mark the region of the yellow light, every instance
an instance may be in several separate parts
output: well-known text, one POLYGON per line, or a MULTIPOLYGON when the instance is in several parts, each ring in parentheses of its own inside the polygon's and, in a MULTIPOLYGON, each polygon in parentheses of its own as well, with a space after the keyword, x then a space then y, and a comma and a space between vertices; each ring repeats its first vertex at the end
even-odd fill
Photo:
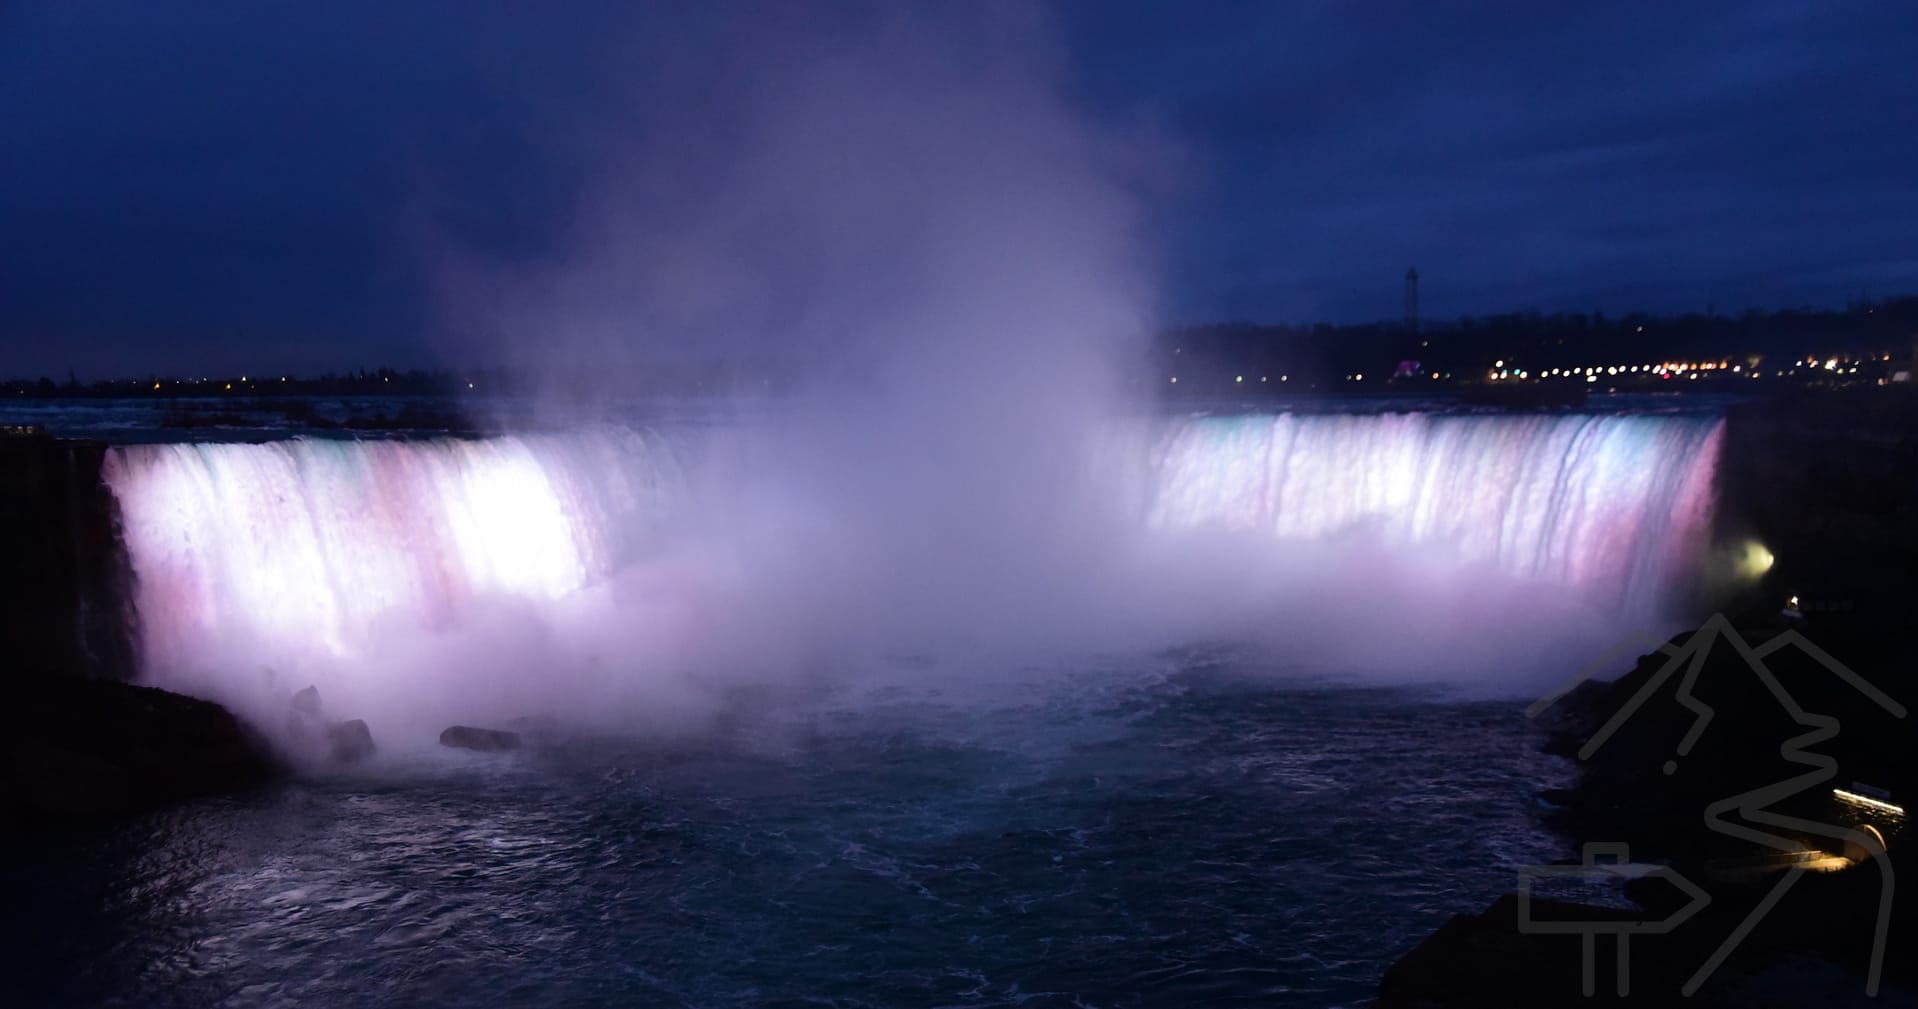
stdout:
POLYGON ((161 385, 160 383, 156 381, 153 386, 153 389, 156 390, 160 389, 161 385))
POLYGON ((1355 375, 1355 380, 1362 381, 1363 379, 1363 375, 1364 374, 1360 373, 1355 375))
POLYGON ((1741 542, 1735 564, 1735 569, 1740 576, 1748 580, 1756 580, 1772 568, 1775 561, 1774 555, 1763 545, 1755 540, 1748 540, 1741 542))
POLYGON ((225 391, 231 391, 233 385, 229 382, 225 384, 225 391))
POLYGON ((1842 789, 1834 788, 1833 793, 1834 797, 1844 802, 1887 814, 1893 816, 1903 817, 1905 811, 1902 807, 1870 797, 1847 791, 1842 789))
POLYGON ((1235 383, 1243 383, 1243 375, 1239 376, 1235 376, 1235 383))

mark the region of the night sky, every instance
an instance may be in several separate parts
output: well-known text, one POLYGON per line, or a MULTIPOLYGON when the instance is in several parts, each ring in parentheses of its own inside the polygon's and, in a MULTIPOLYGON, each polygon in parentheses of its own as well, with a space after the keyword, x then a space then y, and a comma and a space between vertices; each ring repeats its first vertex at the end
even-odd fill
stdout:
MULTIPOLYGON (((1060 7, 1052 26, 1069 103, 1109 130, 1156 138, 1149 228, 1166 322, 1364 320, 1397 316, 1405 267, 1420 268, 1427 318, 1527 308, 1679 311, 1842 302, 1918 290, 1918 8, 1903 2, 1548 3, 1404 4, 1336 0, 1186 4, 1085 0, 1060 7)), ((453 362, 436 277, 449 251, 534 264, 558 248, 634 62, 689 58, 755 10, 634 9, 635 4, 110 2, 14 0, 0 5, 0 374, 326 369, 453 362)), ((845 11, 817 11, 827 34, 845 11)))

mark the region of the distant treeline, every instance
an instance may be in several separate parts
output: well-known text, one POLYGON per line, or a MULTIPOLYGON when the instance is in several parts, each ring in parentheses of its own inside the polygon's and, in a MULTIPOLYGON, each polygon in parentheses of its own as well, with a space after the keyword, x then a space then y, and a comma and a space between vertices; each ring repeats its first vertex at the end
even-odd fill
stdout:
POLYGON ((1918 335, 1918 297, 1904 297, 1834 310, 1749 311, 1740 314, 1624 315, 1525 312, 1425 322, 1415 328, 1402 321, 1349 325, 1274 325, 1239 322, 1188 327, 1168 332, 1155 345, 1153 363, 1161 383, 1176 376, 1186 388, 1238 384, 1237 379, 1316 383, 1373 382, 1420 380, 1484 381, 1494 369, 1535 378, 1551 372, 1678 363, 1738 365, 1742 376, 1756 367, 1766 377, 1806 367, 1797 363, 1813 358, 1909 367, 1918 335))
MULTIPOLYGON (((1140 368, 1140 381, 1176 392, 1267 391, 1319 389, 1482 382, 1497 371, 1534 380, 1557 374, 1670 363, 1737 365, 1742 378, 1756 371, 1767 378, 1874 381, 1908 369, 1918 342, 1918 297, 1901 297, 1834 310, 1798 309, 1679 315, 1520 312, 1409 325, 1402 321, 1346 325, 1281 325, 1235 322, 1177 328, 1160 334, 1140 368), (1846 368, 1825 368, 1835 358, 1846 368)), ((312 377, 261 375, 183 377, 160 375, 89 382, 45 377, 0 381, 0 396, 26 397, 394 396, 426 396, 556 394, 703 395, 784 389, 805 368, 786 362, 748 361, 660 364, 570 375, 532 374, 501 368, 418 370, 358 370, 312 377)), ((837 362, 836 371, 852 375, 858 363, 837 362)))
POLYGON ((597 373, 564 376, 547 373, 536 374, 503 368, 358 370, 310 377, 287 375, 242 375, 185 377, 166 375, 82 382, 71 374, 59 381, 49 377, 0 381, 0 394, 8 397, 75 398, 196 398, 241 395, 256 397, 310 397, 433 396, 562 394, 570 391, 643 395, 696 395, 773 386, 773 378, 737 364, 681 364, 652 366, 612 375, 597 373))

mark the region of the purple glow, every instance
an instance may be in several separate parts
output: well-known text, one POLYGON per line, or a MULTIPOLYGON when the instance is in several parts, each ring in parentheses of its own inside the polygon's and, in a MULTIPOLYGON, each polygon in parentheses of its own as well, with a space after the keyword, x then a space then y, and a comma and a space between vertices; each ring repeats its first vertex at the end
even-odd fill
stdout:
POLYGON ((1666 587, 1696 571, 1709 514, 1719 423, 1670 417, 1281 416, 1180 420, 1139 440, 1110 427, 1086 467, 939 490, 936 460, 907 486, 799 455, 793 443, 768 456, 750 429, 721 429, 690 471, 661 438, 608 429, 562 436, 463 441, 141 446, 113 449, 106 474, 122 506, 150 679, 257 709, 308 681, 361 710, 407 710, 426 721, 469 710, 496 716, 533 710, 670 715, 739 677, 793 677, 817 661, 842 669, 883 654, 1112 652, 1216 639, 1257 641, 1337 668, 1437 675, 1516 662, 1549 631, 1592 631, 1655 615, 1666 587))

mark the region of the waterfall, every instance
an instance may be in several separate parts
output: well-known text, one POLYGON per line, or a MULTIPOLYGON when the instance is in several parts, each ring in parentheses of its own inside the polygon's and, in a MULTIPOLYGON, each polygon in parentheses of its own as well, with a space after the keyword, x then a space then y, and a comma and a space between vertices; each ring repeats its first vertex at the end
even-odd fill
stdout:
POLYGON ((1462 562, 1491 566, 1513 576, 1571 586, 1612 607, 1652 603, 1670 580, 1687 575, 1707 532, 1722 420, 1695 417, 1567 415, 1286 415, 1182 420, 1166 435, 1152 466, 1150 523, 1162 528, 1211 526, 1306 540, 1362 530, 1406 549, 1443 552, 1462 562))
MULTIPOLYGON (((424 441, 293 440, 259 444, 138 445, 111 449, 104 477, 120 502, 147 667, 192 667, 238 653, 265 663, 319 652, 350 663, 392 629, 436 632, 497 602, 538 608, 558 605, 697 530, 747 581, 762 574, 753 547, 726 540, 742 489, 700 491, 670 441, 652 433, 607 429, 555 435, 424 441), (692 511, 704 522, 672 524, 675 514, 692 511)), ((1108 499, 1099 554, 1117 556, 1156 539, 1215 532, 1275 545, 1353 537, 1420 560, 1566 588, 1605 612, 1645 611, 1695 568, 1709 524, 1720 420, 1677 416, 1283 415, 1162 420, 1112 437, 1096 454, 1093 503, 1108 499)), ((839 578, 857 577, 843 548, 876 518, 856 508, 838 521, 836 546, 799 544, 800 597, 827 600, 839 578)), ((1048 582, 1048 597, 1095 596, 1124 574, 1088 572, 1078 581, 1048 582)), ((955 497, 983 479, 992 493, 1017 495, 1016 475, 952 472, 955 497)), ((989 557, 988 584, 1018 584, 1019 549, 989 557)), ((997 543, 990 528, 970 536, 964 555, 924 554, 925 563, 964 562, 997 543)), ((740 621, 790 619, 790 613, 721 603, 722 618, 740 621)), ((895 538, 912 532, 916 515, 876 517, 895 538)), ((637 619, 602 598, 598 626, 637 619)), ((1077 498, 1065 508, 1040 509, 1048 522, 1078 522, 1077 498)), ((1048 530, 1024 530, 1002 531, 1008 543, 1043 543, 1048 530)), ((885 460, 861 460, 874 488, 884 489, 885 460)), ((908 565, 869 577, 923 577, 924 566, 908 565)), ((676 573, 653 582, 669 594, 685 583, 676 573)), ((975 514, 974 522, 1014 521, 1009 511, 975 514)), ((879 543, 881 556, 906 541, 879 543)), ((885 599, 884 584, 862 599, 885 599)))
POLYGON ((615 569, 680 495, 678 467, 671 453, 652 436, 609 430, 565 436, 415 442, 300 439, 261 444, 130 445, 111 450, 103 476, 121 503, 125 539, 138 582, 135 596, 149 665, 190 661, 212 641, 320 646, 343 653, 378 624, 398 616, 429 628, 443 624, 463 607, 491 597, 551 600, 577 590, 615 569))

